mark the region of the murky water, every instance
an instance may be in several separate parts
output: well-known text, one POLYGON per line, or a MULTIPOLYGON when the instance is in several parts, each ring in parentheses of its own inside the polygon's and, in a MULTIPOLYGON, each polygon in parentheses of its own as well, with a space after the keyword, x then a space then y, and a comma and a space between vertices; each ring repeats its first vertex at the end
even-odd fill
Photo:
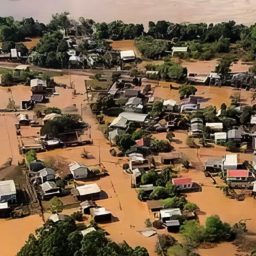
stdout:
POLYGON ((134 22, 147 24, 149 20, 170 20, 176 22, 217 22, 231 20, 235 20, 240 23, 250 24, 255 22, 256 2, 252 0, 165 0, 108 0, 95 0, 93 1, 87 0, 15 0, 1 0, 0 16, 14 16, 17 18, 32 16, 43 21, 48 21, 53 13, 65 11, 69 11, 73 17, 85 17, 92 18, 98 21, 110 21, 118 19, 122 19, 126 22, 134 22))

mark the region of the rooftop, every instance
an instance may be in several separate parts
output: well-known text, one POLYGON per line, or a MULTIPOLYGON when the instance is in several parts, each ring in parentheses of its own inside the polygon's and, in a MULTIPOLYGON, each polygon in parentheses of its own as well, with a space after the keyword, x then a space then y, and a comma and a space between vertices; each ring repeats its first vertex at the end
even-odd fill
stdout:
POLYGON ((101 190, 97 184, 95 183, 91 184, 85 185, 82 186, 79 186, 75 189, 77 189, 80 196, 88 195, 93 194, 100 193, 101 191, 101 190))
POLYGON ((169 218, 175 215, 182 215, 181 212, 182 211, 178 208, 173 208, 171 209, 164 209, 160 210, 160 214, 161 218, 169 218))
POLYGON ((78 163, 79 162, 73 162, 69 164, 69 168, 71 172, 76 170, 82 167, 82 168, 86 168, 86 166, 78 163))
POLYGON ((92 215, 95 216, 100 216, 104 215, 111 214, 111 212, 106 210, 104 207, 99 207, 101 208, 92 208, 91 211, 92 215))
POLYGON ((119 114, 119 116, 124 118, 128 120, 129 121, 140 122, 144 122, 147 117, 147 114, 132 113, 130 112, 123 112, 119 114))
POLYGON ((247 178, 249 175, 249 171, 247 170, 227 170, 227 178, 243 178, 243 177, 247 178))
POLYGON ((16 189, 15 184, 13 180, 7 180, 3 181, 0 181, 0 196, 4 196, 16 194, 16 189))
POLYGON ((183 177, 179 178, 174 178, 172 179, 172 183, 175 185, 183 185, 190 184, 192 183, 192 179, 187 177, 183 177))

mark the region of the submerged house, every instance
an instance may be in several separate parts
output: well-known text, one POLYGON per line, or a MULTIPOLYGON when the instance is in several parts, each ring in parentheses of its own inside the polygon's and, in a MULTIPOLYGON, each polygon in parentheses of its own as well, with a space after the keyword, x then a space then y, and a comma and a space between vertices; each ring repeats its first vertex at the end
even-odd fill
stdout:
POLYGON ((182 216, 181 210, 178 208, 172 208, 170 209, 164 209, 160 210, 160 219, 163 223, 167 223, 165 222, 171 220, 175 219, 176 216, 182 216))
POLYGON ((193 182, 191 178, 187 177, 183 177, 179 178, 174 178, 172 179, 172 183, 176 188, 178 191, 182 191, 191 190, 193 186, 193 182))
POLYGON ((110 125, 111 128, 123 128, 123 129, 127 128, 128 124, 131 122, 137 123, 141 124, 144 123, 148 115, 146 114, 137 113, 127 112, 121 112, 118 117, 114 119, 110 125))
POLYGON ((40 186, 40 192, 41 198, 42 200, 54 197, 55 196, 61 195, 60 194, 60 189, 56 184, 54 181, 49 181, 42 183, 40 186))
POLYGON ((88 174, 89 168, 82 164, 80 164, 77 162, 73 162, 69 164, 69 168, 70 172, 72 175, 74 179, 75 180, 84 179, 88 177, 88 174))
POLYGON ((48 83, 44 80, 38 79, 32 79, 30 82, 30 84, 31 90, 33 94, 44 93, 46 92, 47 84, 48 83))
POLYGON ((127 112, 131 112, 142 113, 143 111, 143 103, 141 98, 137 97, 131 97, 131 99, 130 97, 125 105, 125 111, 127 112))
POLYGON ((96 183, 90 184, 79 186, 78 185, 74 191, 74 196, 76 196, 78 200, 82 201, 87 200, 99 199, 100 197, 101 190, 99 186, 96 183))
POLYGON ((124 50, 126 51, 121 51, 120 54, 121 60, 125 62, 135 61, 136 60, 136 56, 134 51, 132 50, 124 50))
POLYGON ((0 203, 15 203, 17 199, 17 195, 16 188, 14 181, 15 180, 3 180, 5 181, 0 181, 0 203))
POLYGON ((112 218, 112 216, 111 212, 102 207, 98 208, 91 208, 90 211, 92 217, 95 222, 111 222, 112 218))

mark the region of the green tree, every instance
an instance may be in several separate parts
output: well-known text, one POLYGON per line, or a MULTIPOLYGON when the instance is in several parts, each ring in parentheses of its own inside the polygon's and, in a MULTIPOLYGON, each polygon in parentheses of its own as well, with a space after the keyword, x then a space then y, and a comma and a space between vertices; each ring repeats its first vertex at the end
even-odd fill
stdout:
POLYGON ((117 141, 117 145, 122 149, 120 150, 125 151, 127 150, 136 143, 135 142, 134 140, 133 140, 131 135, 126 133, 123 134, 119 136, 118 135, 117 141))
POLYGON ((215 71, 225 77, 231 70, 230 68, 232 63, 232 60, 229 58, 221 58, 219 62, 215 69, 215 71))
POLYGON ((13 41, 4 41, 2 44, 2 51, 6 53, 10 53, 11 49, 15 48, 15 42, 13 41))
POLYGON ((159 177, 159 175, 153 170, 151 171, 150 171, 146 173, 144 173, 141 177, 141 182, 143 185, 146 184, 153 184, 155 185, 157 180, 159 177))
POLYGON ((205 235, 205 231, 204 227, 199 224, 198 221, 194 220, 190 220, 192 221, 185 221, 183 225, 181 227, 181 233, 184 237, 186 239, 186 243, 190 246, 193 247, 197 247, 200 243, 204 241, 205 235))
POLYGON ((35 150, 30 150, 25 154, 26 160, 28 163, 29 164, 34 161, 37 160, 37 155, 35 150))
POLYGON ((63 202, 57 197, 53 197, 50 201, 50 211, 53 213, 58 213, 63 211, 63 206, 64 208, 63 202))
POLYGON ((205 239, 210 242, 215 242, 224 241, 231 240, 229 239, 233 236, 231 226, 227 223, 222 222, 219 217, 220 216, 211 216, 206 219, 205 228, 205 239))
POLYGON ((181 86, 180 86, 179 90, 180 98, 187 98, 191 95, 195 95, 195 94, 197 91, 196 87, 192 85, 183 85, 181 86))

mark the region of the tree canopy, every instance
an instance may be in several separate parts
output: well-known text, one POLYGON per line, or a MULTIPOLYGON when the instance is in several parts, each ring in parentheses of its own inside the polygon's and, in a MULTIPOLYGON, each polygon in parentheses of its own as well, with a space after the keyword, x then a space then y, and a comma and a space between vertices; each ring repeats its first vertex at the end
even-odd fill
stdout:
POLYGON ((57 222, 48 221, 43 227, 36 231, 36 235, 30 235, 28 240, 21 250, 18 252, 17 256, 42 256, 46 255, 63 256, 68 256, 72 255, 77 256, 115 256, 119 255, 126 256, 149 256, 149 255, 146 249, 142 247, 131 248, 126 242, 118 244, 106 238, 104 231, 99 230, 91 232, 84 236, 80 232, 75 222, 70 216, 66 220, 57 222))

